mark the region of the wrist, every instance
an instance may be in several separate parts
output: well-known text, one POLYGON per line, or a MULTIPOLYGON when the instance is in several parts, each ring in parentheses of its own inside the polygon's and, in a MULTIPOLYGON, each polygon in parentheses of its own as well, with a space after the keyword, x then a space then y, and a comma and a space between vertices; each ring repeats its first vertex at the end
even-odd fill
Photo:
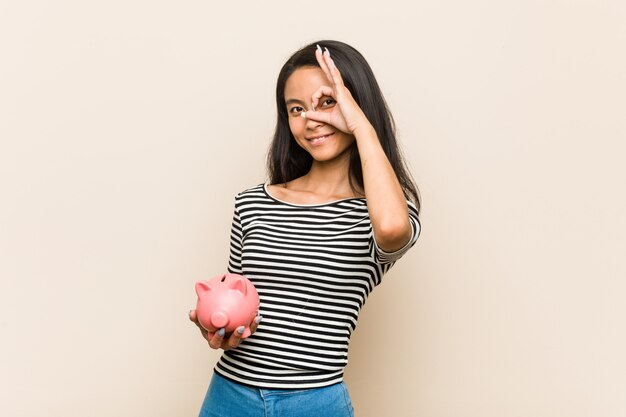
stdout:
POLYGON ((358 139, 359 137, 366 136, 376 135, 376 132, 374 128, 371 123, 367 120, 364 121, 364 122, 359 125, 353 130, 352 134, 358 139))

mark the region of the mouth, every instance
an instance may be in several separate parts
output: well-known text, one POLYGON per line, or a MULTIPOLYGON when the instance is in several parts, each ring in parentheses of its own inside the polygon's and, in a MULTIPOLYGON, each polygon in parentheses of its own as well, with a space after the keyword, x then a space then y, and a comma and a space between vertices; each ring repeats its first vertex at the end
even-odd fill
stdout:
POLYGON ((324 143, 330 136, 334 135, 334 131, 330 133, 325 135, 315 136, 317 137, 306 138, 306 140, 310 142, 313 145, 320 145, 324 143))

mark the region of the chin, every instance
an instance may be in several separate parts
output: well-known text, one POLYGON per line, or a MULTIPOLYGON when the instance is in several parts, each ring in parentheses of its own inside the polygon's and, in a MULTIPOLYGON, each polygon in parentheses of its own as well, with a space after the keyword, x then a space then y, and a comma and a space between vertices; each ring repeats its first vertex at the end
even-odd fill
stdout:
POLYGON ((324 154, 320 153, 316 155, 316 153, 310 153, 314 161, 323 163, 330 162, 346 161, 346 164, 349 160, 349 151, 347 150, 338 154, 334 152, 330 154, 325 152, 324 154))

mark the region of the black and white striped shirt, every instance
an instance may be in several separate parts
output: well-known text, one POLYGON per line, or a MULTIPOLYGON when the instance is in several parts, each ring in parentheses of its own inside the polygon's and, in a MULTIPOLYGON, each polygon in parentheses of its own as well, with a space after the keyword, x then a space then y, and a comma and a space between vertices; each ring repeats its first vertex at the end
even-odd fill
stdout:
POLYGON ((253 282, 260 296, 260 313, 263 319, 256 332, 242 342, 238 348, 225 351, 215 367, 215 373, 237 382, 265 389, 301 389, 327 386, 342 381, 344 369, 348 360, 348 346, 351 333, 355 329, 359 312, 367 297, 389 269, 416 241, 420 232, 418 214, 414 204, 408 201, 410 220, 413 232, 411 239, 405 247, 393 253, 385 253, 375 243, 365 198, 351 198, 318 205, 300 205, 277 200, 268 193, 266 185, 262 184, 237 194, 230 243, 229 272, 244 275, 253 282))

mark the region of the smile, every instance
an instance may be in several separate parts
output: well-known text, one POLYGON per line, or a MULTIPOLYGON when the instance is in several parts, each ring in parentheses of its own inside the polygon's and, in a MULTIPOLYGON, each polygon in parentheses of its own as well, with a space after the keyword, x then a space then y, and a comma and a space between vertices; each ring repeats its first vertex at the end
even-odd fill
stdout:
POLYGON ((312 138, 306 138, 306 140, 310 142, 314 146, 323 144, 328 138, 334 134, 334 132, 331 133, 326 135, 314 137, 312 138))

